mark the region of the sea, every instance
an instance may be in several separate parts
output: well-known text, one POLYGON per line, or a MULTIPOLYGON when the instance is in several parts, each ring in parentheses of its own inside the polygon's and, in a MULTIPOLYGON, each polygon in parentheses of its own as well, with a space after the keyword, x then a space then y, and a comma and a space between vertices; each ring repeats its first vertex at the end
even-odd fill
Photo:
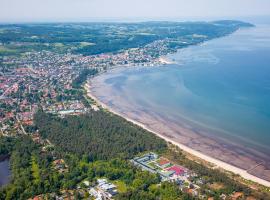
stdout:
MULTIPOLYGON (((211 40, 204 43, 179 50, 177 53, 166 56, 175 63, 163 66, 145 67, 137 67, 121 68, 111 71, 99 76, 104 76, 104 85, 101 87, 110 87, 116 97, 114 104, 120 108, 123 103, 142 110, 144 109, 168 120, 172 120, 175 122, 184 122, 193 127, 205 130, 204 134, 214 137, 222 138, 252 149, 262 153, 268 157, 270 154, 270 24, 265 23, 255 24, 255 27, 241 29, 230 35, 224 37, 211 40), (117 101, 122 103, 117 104, 117 101)), ((108 94, 104 93, 101 98, 105 99, 108 94)))

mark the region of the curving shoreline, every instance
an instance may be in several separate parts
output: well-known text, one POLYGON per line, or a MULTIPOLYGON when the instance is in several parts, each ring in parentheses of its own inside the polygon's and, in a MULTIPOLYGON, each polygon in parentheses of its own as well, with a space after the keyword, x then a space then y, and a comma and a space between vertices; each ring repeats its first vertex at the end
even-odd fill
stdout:
POLYGON ((197 157, 215 165, 215 166, 239 175, 245 179, 258 183, 265 186, 270 187, 270 182, 248 173, 247 170, 245 170, 217 159, 202 153, 189 147, 185 145, 175 141, 169 137, 169 135, 164 134, 160 132, 152 130, 147 124, 143 123, 140 122, 131 118, 123 113, 118 112, 114 109, 101 101, 94 95, 91 89, 91 83, 89 82, 84 85, 85 90, 87 91, 87 95, 91 98, 96 101, 96 103, 102 107, 103 108, 108 110, 116 115, 120 116, 124 118, 128 121, 139 126, 152 133, 165 140, 166 141, 178 146, 180 148, 184 151, 185 151, 197 157))

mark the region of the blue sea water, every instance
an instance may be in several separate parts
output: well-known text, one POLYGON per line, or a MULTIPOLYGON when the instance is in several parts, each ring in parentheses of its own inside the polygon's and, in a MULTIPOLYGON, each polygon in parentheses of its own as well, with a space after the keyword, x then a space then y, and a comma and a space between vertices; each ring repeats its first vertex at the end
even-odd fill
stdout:
POLYGON ((144 107, 160 115, 176 121, 183 120, 193 126, 206 129, 212 137, 216 136, 240 143, 247 146, 269 155, 270 153, 270 26, 266 25, 257 25, 256 27, 240 30, 228 36, 221 38, 212 40, 197 46, 193 46, 180 50, 175 54, 167 56, 171 59, 177 62, 177 64, 144 68, 130 68, 119 70, 106 80, 106 84, 110 85, 114 90, 115 94, 134 106, 144 107))

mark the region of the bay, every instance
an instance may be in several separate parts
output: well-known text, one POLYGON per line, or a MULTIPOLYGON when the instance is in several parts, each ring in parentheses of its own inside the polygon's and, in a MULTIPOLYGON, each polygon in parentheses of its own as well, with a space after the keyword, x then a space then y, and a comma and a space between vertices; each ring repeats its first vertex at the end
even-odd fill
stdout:
MULTIPOLYGON (((147 118, 145 113, 164 123, 155 129, 160 130, 165 126, 172 127, 179 126, 184 127, 199 135, 199 137, 192 136, 190 141, 180 136, 183 130, 179 131, 179 142, 210 155, 214 152, 214 148, 227 148, 230 152, 225 155, 220 155, 223 150, 217 151, 213 156, 242 168, 248 169, 257 163, 264 162, 264 168, 270 168, 270 65, 270 26, 266 24, 258 24, 255 28, 242 29, 228 36, 212 40, 197 46, 193 46, 180 50, 176 53, 168 56, 175 64, 165 66, 122 68, 110 71, 99 76, 93 80, 93 92, 95 96, 118 112, 130 117, 143 123, 147 118), (212 140, 220 141, 209 149, 206 144, 213 144, 212 140), (210 140, 203 145, 198 145, 206 138, 210 140), (234 156, 232 151, 237 152, 234 156)), ((169 135, 177 140, 177 136, 164 129, 163 133, 169 135)), ((181 130, 176 128, 172 130, 181 130)))

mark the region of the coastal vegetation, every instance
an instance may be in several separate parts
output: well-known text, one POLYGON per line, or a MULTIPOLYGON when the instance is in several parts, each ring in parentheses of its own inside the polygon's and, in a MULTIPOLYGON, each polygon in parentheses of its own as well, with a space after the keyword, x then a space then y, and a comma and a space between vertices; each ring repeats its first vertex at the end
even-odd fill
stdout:
MULTIPOLYGON (((216 169, 211 169, 199 163, 188 159, 181 150, 159 138, 151 133, 129 122, 122 118, 102 110, 100 111, 93 111, 85 115, 77 116, 70 116, 63 118, 40 111, 35 115, 35 125, 43 139, 48 139, 53 146, 45 149, 39 144, 34 143, 30 136, 22 136, 16 139, 8 139, 0 136, 0 148, 2 153, 11 155, 10 164, 11 162, 12 178, 11 183, 0 190, 0 199, 26 199, 40 194, 53 193, 58 193, 62 190, 75 190, 82 181, 87 180, 94 185, 97 178, 105 177, 121 186, 119 192, 115 199, 154 199, 166 199, 170 200, 179 199, 197 199, 186 192, 181 191, 176 183, 164 182, 160 183, 160 177, 156 174, 152 174, 146 171, 142 171, 138 168, 132 165, 128 160, 139 154, 148 151, 154 151, 178 164, 180 164, 194 171, 203 183, 201 190, 201 194, 219 199, 220 195, 224 194, 228 195, 235 191, 240 191, 246 196, 254 196, 260 199, 266 199, 269 194, 253 190, 246 186, 236 181, 227 174, 216 169), (56 158, 63 158, 69 170, 63 173, 59 173, 54 167, 53 160, 56 158)), ((81 195, 76 193, 79 200, 81 195)))
POLYGON ((140 198, 147 199, 155 199, 158 195, 154 193, 159 193, 163 196, 175 197, 175 196, 179 197, 180 192, 172 183, 167 183, 159 189, 159 187, 152 187, 159 183, 159 176, 142 171, 137 169, 124 160, 120 159, 113 159, 109 161, 100 161, 90 162, 85 158, 80 159, 76 156, 70 154, 65 157, 71 171, 63 175, 61 175, 54 171, 48 163, 50 163, 50 157, 43 156, 38 159, 38 166, 39 168, 41 181, 36 181, 34 172, 31 169, 31 155, 29 150, 39 151, 38 147, 32 149, 33 145, 28 137, 20 141, 22 145, 15 148, 13 154, 11 163, 12 163, 13 182, 8 186, 2 189, 0 195, 0 199, 25 199, 40 194, 55 192, 59 192, 60 188, 65 189, 74 189, 81 181, 86 179, 93 183, 95 182, 97 177, 106 177, 113 181, 114 180, 118 180, 125 184, 128 189, 117 197, 117 199, 136 199, 140 198), (152 186, 151 193, 147 190, 152 186), (20 155, 18 151, 23 151, 20 155), (26 147, 26 151, 22 149, 26 147), (24 155, 21 159, 22 153, 24 155), (171 189, 167 191, 164 189, 170 189, 171 189))
POLYGON ((80 88, 82 84, 86 81, 88 77, 92 76, 98 73, 99 72, 95 69, 83 69, 75 79, 73 80, 72 85, 73 88, 80 88))
POLYGON ((256 190, 251 189, 249 186, 240 181, 236 179, 238 176, 221 170, 216 168, 213 168, 195 159, 191 159, 180 149, 177 146, 170 144, 167 149, 163 155, 170 159, 176 163, 182 163, 180 164, 192 170, 199 176, 197 177, 202 177, 204 184, 201 188, 201 192, 207 194, 211 190, 212 195, 215 199, 219 199, 220 195, 225 194, 231 194, 235 191, 240 191, 244 193, 246 197, 251 196, 255 197, 258 199, 266 199, 270 198, 270 194, 268 192, 264 191, 263 186, 261 189, 257 188, 256 190))
MULTIPOLYGON (((154 150, 161 151, 165 149, 166 145, 164 141, 138 127, 132 125, 118 117, 115 118, 108 113, 86 116, 83 120, 79 117, 77 120, 72 118, 62 119, 41 112, 36 115, 36 124, 42 133, 45 126, 51 126, 47 128, 53 132, 43 133, 45 138, 49 138, 55 145, 54 153, 42 150, 41 146, 34 143, 30 136, 22 136, 16 140, 12 149, 4 147, 11 156, 12 183, 0 190, 0 199, 26 199, 39 194, 58 192, 62 189, 75 189, 77 185, 86 179, 94 183, 98 177, 106 177, 110 180, 114 181, 119 181, 125 189, 115 198, 120 199, 156 199, 157 196, 163 197, 167 196, 167 199, 175 199, 174 197, 180 197, 181 193, 173 183, 165 183, 160 187, 154 187, 161 181, 157 175, 142 171, 130 164, 127 159, 144 150, 154 150), (53 156, 64 158, 70 170, 64 174, 60 174, 54 169, 52 164, 53 156), (94 130, 90 129, 87 133, 83 133, 83 130, 89 128, 95 120, 90 118, 96 117, 98 121, 106 121, 108 122, 98 124, 94 130), (66 138, 74 137, 73 133, 78 133, 77 137, 74 141, 66 140, 61 141, 59 137, 66 138), (98 144, 97 149, 93 151, 90 146, 96 142, 98 144), (57 132, 60 133, 58 138, 50 135, 57 132), (100 134, 101 140, 97 140, 95 134, 100 134), (83 141, 90 142, 87 146, 83 141), (62 125, 66 125, 68 127, 63 129, 62 125), (104 120, 99 120, 101 116, 104 120)), ((2 145, 5 139, 1 136, 0 140, 2 145)))
POLYGON ((106 112, 100 111, 93 111, 85 115, 79 116, 69 116, 63 119, 57 117, 43 112, 38 112, 35 117, 35 123, 40 132, 41 136, 48 139, 59 148, 59 152, 71 152, 78 155, 86 154, 89 160, 105 160, 115 158, 122 158, 126 159, 134 157, 138 153, 151 150, 158 151, 163 151, 166 147, 166 143, 161 139, 121 118, 106 112))

